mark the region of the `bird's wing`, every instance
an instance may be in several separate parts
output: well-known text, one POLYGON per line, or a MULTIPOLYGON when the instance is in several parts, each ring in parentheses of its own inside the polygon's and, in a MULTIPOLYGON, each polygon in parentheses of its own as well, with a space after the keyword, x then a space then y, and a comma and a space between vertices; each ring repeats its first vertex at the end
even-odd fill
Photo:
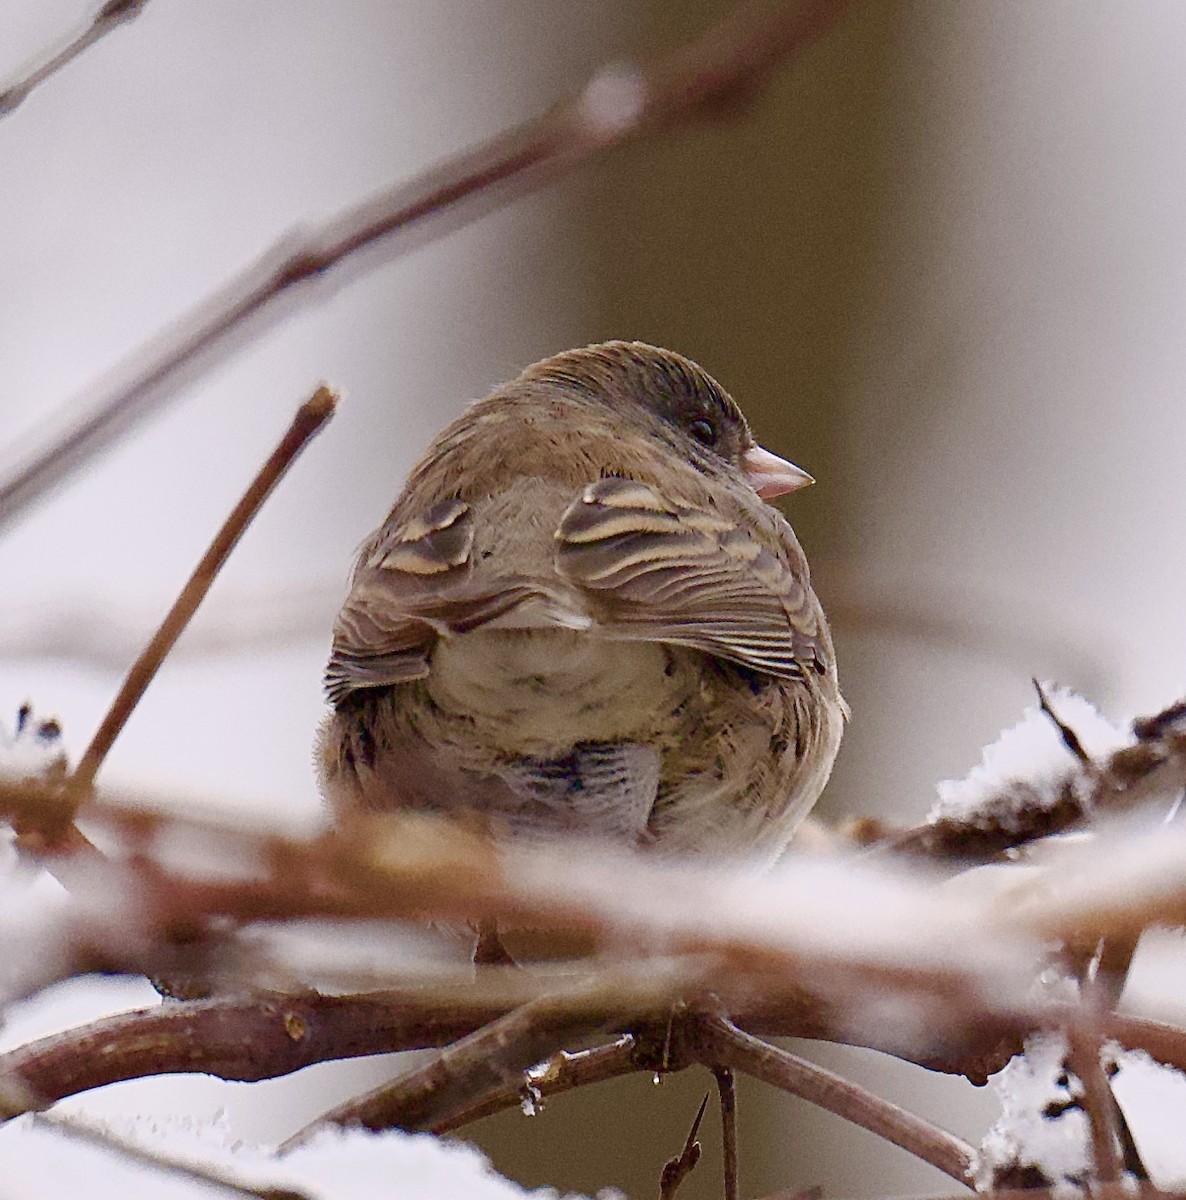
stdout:
POLYGON ((800 679, 809 671, 827 674, 832 651, 813 592, 788 559, 769 549, 748 530, 719 512, 673 503, 645 484, 619 478, 606 478, 589 485, 565 513, 556 534, 556 569, 562 578, 593 594, 598 626, 611 636, 684 645, 779 678, 800 679))
POLYGON ((556 590, 534 580, 513 576, 480 579, 472 569, 474 531, 469 506, 458 500, 445 500, 393 529, 387 530, 364 552, 349 595, 335 622, 332 653, 325 674, 326 695, 336 705, 352 692, 412 681, 428 675, 431 650, 437 640, 481 627, 520 629, 538 627, 586 628, 592 623, 556 590))

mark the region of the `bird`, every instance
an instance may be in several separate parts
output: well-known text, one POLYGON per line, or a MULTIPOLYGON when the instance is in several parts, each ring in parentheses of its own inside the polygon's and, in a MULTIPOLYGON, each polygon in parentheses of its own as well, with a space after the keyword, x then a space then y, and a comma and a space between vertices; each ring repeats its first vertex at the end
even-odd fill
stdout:
POLYGON ((610 341, 544 358, 473 405, 437 436, 410 475, 390 512, 359 552, 346 599, 335 621, 324 685, 331 710, 320 728, 316 753, 323 792, 335 816, 411 809, 477 823, 498 840, 588 839, 656 854, 771 864, 781 854, 828 779, 849 711, 839 691, 832 639, 799 542, 784 516, 766 501, 814 482, 806 472, 758 445, 738 405, 717 381, 687 357, 640 341, 610 341))

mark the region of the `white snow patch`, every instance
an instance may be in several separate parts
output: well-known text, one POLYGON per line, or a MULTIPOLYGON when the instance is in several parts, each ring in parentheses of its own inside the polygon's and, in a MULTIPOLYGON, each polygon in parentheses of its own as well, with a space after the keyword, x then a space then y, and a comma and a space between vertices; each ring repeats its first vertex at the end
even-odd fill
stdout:
MULTIPOLYGON (((116 1123, 74 1119, 77 1125, 111 1133, 117 1140, 139 1146, 166 1161, 211 1170, 241 1186, 260 1189, 290 1188, 311 1200, 523 1200, 559 1200, 554 1189, 527 1190, 497 1174, 481 1151, 462 1142, 397 1131, 374 1134, 359 1130, 328 1130, 284 1157, 235 1139, 225 1118, 204 1121, 185 1119, 161 1120, 144 1117, 116 1123)), ((6 1139, 7 1152, 36 1179, 41 1194, 58 1194, 54 1176, 71 1172, 71 1160, 95 1154, 89 1144, 54 1128, 49 1122, 20 1118, 20 1135, 6 1139)), ((121 1195, 129 1200, 158 1195, 155 1189, 180 1177, 151 1166, 134 1164, 125 1155, 102 1150, 104 1165, 123 1165, 121 1195)), ((193 1195, 209 1195, 207 1187, 196 1183, 193 1195)), ((21 1182, 20 1170, 10 1182, 21 1182)))
MULTIPOLYGON (((937 786, 938 799, 927 819, 933 822, 940 819, 964 819, 974 815, 992 798, 1007 792, 1011 786, 1024 785, 1027 804, 1037 800, 1052 805, 1058 797, 1059 785, 1076 763, 1049 718, 1036 703, 1025 710, 1019 723, 1003 731, 997 740, 983 750, 981 762, 962 779, 941 781, 937 786)), ((1100 759, 1133 741, 1130 734, 1106 719, 1091 703, 1064 688, 1051 686, 1045 688, 1051 707, 1061 721, 1075 732, 1087 754, 1100 759)))
POLYGON ((1148 1171, 1152 1182, 1163 1189, 1177 1189, 1186 1184, 1186 1138, 1181 1134, 1186 1123, 1186 1076, 1172 1068, 1162 1065, 1142 1051, 1125 1051, 1118 1056, 1119 1071, 1112 1081, 1114 1093, 1124 1112, 1142 1160, 1148 1171))
POLYGON ((1186 1025, 1186 937, 1181 930, 1158 929, 1147 929, 1141 938, 1129 972, 1123 996, 1125 1010, 1177 1025, 1186 1025))
POLYGON ((1083 1177, 1090 1161, 1089 1126, 1085 1114, 1077 1107, 1054 1115, 1046 1115, 1051 1105, 1059 1108, 1074 1099, 1064 1070, 1065 1038, 1059 1034, 1044 1034, 1027 1039, 1024 1053, 1014 1058, 991 1082, 1001 1102, 1002 1114, 981 1142, 972 1173, 978 1191, 991 1189, 995 1170, 1016 1165, 1037 1167, 1056 1185, 1083 1177))
POLYGON ((19 712, 12 732, 0 722, 0 775, 20 780, 32 780, 64 772, 67 761, 59 722, 54 718, 45 719, 36 715, 31 706, 23 705, 19 712))
MULTIPOLYGON (((1092 1164, 1088 1116, 1078 1108, 1058 1111, 1080 1097, 1079 1083, 1064 1072, 1065 1038, 1060 1034, 1043 1034, 1027 1040, 1024 1055, 1016 1057, 992 1081, 1002 1103, 1002 1116, 982 1140, 973 1173, 978 1190, 990 1188, 995 1169, 1014 1165, 1038 1167, 1056 1186, 1073 1185, 1084 1179, 1092 1164)), ((1186 1120, 1186 1075, 1162 1065, 1142 1051, 1126 1051, 1110 1043, 1106 1054, 1117 1068, 1110 1081, 1153 1185, 1168 1189, 1186 1184, 1186 1142, 1180 1133, 1186 1120)))
POLYGON ((0 999, 5 1000, 21 997, 51 981, 68 964, 70 935, 73 924, 66 895, 56 883, 45 881, 44 877, 18 869, 0 875, 0 946, 4 947, 0 960, 0 999))

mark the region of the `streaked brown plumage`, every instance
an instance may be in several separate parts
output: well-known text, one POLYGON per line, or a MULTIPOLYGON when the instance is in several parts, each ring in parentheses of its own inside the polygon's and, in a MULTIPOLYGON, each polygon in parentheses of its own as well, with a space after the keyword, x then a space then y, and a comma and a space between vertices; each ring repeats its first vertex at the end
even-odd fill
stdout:
POLYGON ((361 550, 350 593, 336 623, 326 682, 334 711, 321 729, 320 762, 325 792, 337 810, 407 808, 480 815, 497 833, 607 837, 669 852, 772 857, 782 849, 829 777, 844 719, 831 640, 797 540, 783 517, 760 499, 811 482, 806 474, 755 446, 741 412, 719 385, 687 358, 640 343, 612 342, 547 358, 475 405, 439 435, 413 471, 389 516, 361 550))

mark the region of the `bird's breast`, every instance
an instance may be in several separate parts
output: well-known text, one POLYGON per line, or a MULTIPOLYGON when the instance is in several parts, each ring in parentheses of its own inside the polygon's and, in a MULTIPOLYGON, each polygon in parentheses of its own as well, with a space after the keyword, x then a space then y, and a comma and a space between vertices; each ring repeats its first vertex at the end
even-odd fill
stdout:
POLYGON ((440 641, 433 654, 427 686, 434 703, 445 712, 472 720, 501 752, 543 757, 582 742, 610 742, 635 738, 647 732, 679 703, 680 673, 672 670, 669 652, 656 643, 610 641, 588 633, 562 629, 477 630, 440 641))

